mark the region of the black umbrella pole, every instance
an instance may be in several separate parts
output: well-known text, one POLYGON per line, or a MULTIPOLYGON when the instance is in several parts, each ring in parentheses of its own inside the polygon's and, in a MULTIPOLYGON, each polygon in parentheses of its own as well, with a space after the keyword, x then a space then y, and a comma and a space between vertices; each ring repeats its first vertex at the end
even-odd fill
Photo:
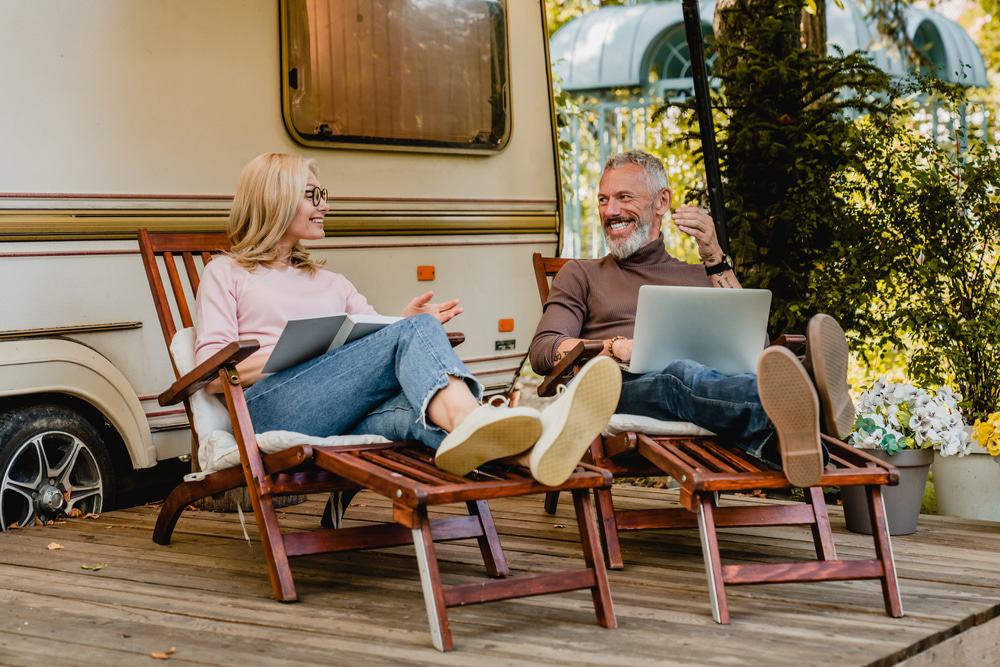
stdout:
POLYGON ((728 254, 729 250, 721 176, 716 148, 710 96, 704 52, 704 47, 699 7, 695 0, 681 0, 694 87, 696 110, 702 147, 711 214, 714 221, 719 242, 724 252, 728 254))

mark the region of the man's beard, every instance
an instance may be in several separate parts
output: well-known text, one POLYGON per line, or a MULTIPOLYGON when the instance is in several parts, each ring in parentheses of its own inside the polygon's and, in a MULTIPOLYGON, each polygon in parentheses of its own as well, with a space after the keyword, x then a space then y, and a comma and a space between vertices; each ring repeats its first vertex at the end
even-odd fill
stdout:
POLYGON ((641 217, 635 220, 635 227, 629 237, 617 243, 610 240, 607 234, 607 225, 616 222, 631 222, 633 218, 627 218, 620 215, 605 221, 602 225, 607 251, 615 258, 620 260, 625 259, 633 254, 647 243, 652 222, 641 217))

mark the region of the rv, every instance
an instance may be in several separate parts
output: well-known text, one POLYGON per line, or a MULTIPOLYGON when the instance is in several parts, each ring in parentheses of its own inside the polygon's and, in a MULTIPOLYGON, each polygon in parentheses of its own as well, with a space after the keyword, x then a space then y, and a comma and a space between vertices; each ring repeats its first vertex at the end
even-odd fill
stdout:
POLYGON ((467 336, 458 353, 492 392, 504 392, 515 379, 540 313, 529 261, 533 252, 556 254, 562 213, 543 0, 212 0, 41 0, 30 3, 0 0, 0 110, 0 527, 7 528, 109 509, 138 470, 190 457, 192 439, 184 409, 159 407, 157 397, 174 379, 137 246, 137 231, 223 231, 239 170, 252 157, 267 151, 293 152, 314 158, 331 197, 325 239, 311 246, 329 269, 347 275, 381 313, 396 314, 413 295, 432 289, 439 298, 460 298, 466 312, 447 326, 467 336))

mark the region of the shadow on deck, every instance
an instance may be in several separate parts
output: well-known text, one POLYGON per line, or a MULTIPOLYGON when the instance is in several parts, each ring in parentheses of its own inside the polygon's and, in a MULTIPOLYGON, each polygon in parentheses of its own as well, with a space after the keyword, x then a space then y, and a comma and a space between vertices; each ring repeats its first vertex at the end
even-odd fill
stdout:
MULTIPOLYGON (((20 665, 135 665, 151 661, 150 653, 176 647, 170 665, 327 665, 331 664, 524 665, 869 665, 992 664, 1000 637, 1000 605, 1000 525, 924 515, 918 534, 893 539, 906 617, 892 620, 884 614, 879 584, 875 581, 772 585, 729 588, 732 625, 721 627, 712 621, 697 531, 622 533, 626 570, 610 573, 619 629, 606 631, 595 624, 589 594, 583 591, 451 610, 457 651, 443 655, 431 647, 412 547, 297 558, 292 564, 302 602, 287 605, 272 600, 252 521, 247 526, 253 544, 246 543, 237 515, 185 512, 170 547, 156 546, 150 538, 157 508, 141 507, 108 513, 96 520, 72 520, 61 526, 10 531, 0 536, 0 663, 20 665)), ((554 518, 543 513, 541 496, 491 502, 513 572, 548 570, 556 559, 580 557, 571 503, 564 503, 554 518)), ((764 562, 773 557, 815 558, 811 536, 806 528, 760 528, 719 531, 726 562, 764 562)), ((475 540, 439 545, 444 579, 450 584, 479 576, 482 564, 475 540)), ((840 508, 830 508, 838 549, 845 557, 870 557, 871 538, 845 532, 840 508)), ((616 504, 622 508, 650 506, 652 501, 676 501, 676 491, 616 486, 616 504)), ((384 518, 388 507, 382 499, 365 492, 352 504, 347 524, 384 518)), ((314 527, 319 519, 323 498, 284 509, 286 526, 314 527)), ((723 504, 759 501, 725 496, 723 504)))

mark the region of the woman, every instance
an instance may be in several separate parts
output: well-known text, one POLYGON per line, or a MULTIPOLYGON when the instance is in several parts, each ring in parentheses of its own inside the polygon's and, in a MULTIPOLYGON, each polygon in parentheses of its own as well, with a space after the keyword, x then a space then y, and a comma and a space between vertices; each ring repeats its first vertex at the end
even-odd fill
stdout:
MULTIPOLYGON (((436 450, 435 463, 448 472, 464 475, 487 461, 529 453, 525 460, 535 478, 546 485, 560 485, 572 472, 589 445, 607 423, 618 400, 621 382, 618 366, 606 356, 595 360, 583 368, 569 390, 541 413, 528 407, 500 408, 480 405, 483 388, 453 352, 441 325, 462 312, 457 300, 431 304, 431 292, 413 298, 402 312, 404 319, 347 345, 272 375, 262 376, 262 369, 288 320, 326 316, 339 312, 371 314, 375 310, 344 276, 320 269, 300 242, 325 238, 324 219, 329 207, 313 161, 289 154, 266 153, 249 162, 242 172, 229 218, 230 253, 209 263, 203 272, 196 305, 196 359, 199 364, 231 340, 257 338, 261 349, 238 366, 255 430, 288 430, 316 436, 357 433, 380 435, 392 440, 413 439, 436 450)), ((217 379, 208 389, 219 392, 222 386, 217 379)))

